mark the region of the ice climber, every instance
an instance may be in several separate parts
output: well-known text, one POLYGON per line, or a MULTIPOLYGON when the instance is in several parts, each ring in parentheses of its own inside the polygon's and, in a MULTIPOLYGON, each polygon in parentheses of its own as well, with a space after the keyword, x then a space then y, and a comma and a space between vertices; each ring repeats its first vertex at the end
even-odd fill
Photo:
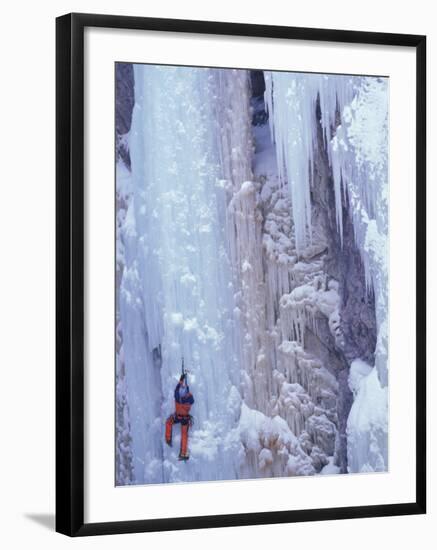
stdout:
POLYGON ((175 404, 175 412, 168 417, 166 421, 165 434, 166 443, 171 446, 172 444, 172 430, 173 424, 181 423, 181 442, 180 447, 179 460, 189 460, 188 447, 188 434, 189 428, 192 424, 192 418, 190 414, 190 409, 194 402, 194 398, 189 389, 187 382, 187 375, 183 372, 177 385, 174 392, 175 404))

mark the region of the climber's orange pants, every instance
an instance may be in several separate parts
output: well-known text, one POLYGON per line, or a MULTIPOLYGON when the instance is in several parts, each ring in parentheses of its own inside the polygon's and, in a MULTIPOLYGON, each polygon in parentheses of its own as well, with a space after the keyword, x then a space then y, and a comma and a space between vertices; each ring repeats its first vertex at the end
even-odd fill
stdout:
POLYGON ((187 455, 188 445, 188 433, 190 421, 190 418, 191 417, 173 414, 168 417, 166 421, 165 432, 165 438, 167 443, 170 443, 172 439, 172 430, 173 424, 177 423, 181 423, 181 436, 180 455, 187 455))

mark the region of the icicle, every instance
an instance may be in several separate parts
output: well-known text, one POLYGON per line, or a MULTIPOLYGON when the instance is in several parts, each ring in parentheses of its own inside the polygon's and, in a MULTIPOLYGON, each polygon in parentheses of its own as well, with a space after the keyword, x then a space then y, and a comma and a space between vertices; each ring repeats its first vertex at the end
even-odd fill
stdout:
POLYGON ((312 239, 310 189, 313 172, 313 151, 317 141, 318 124, 322 126, 324 144, 327 149, 329 161, 333 170, 337 226, 342 243, 343 235, 342 202, 345 173, 347 172, 345 148, 347 140, 338 136, 337 116, 341 114, 345 106, 353 100, 354 95, 362 83, 363 78, 338 75, 326 75, 274 72, 265 72, 266 88, 265 97, 268 110, 271 132, 276 146, 279 175, 283 185, 288 180, 292 201, 292 211, 296 234, 296 246, 299 254, 312 239), (315 120, 315 107, 319 99, 321 116, 319 121, 315 120))

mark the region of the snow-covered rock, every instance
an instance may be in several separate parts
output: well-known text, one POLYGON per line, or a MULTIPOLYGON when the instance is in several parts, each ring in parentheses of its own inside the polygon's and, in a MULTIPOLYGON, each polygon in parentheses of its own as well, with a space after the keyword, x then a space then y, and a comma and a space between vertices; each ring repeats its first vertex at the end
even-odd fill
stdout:
POLYGON ((354 391, 355 397, 347 423, 348 445, 348 472, 386 471, 388 467, 387 456, 388 436, 388 387, 381 387, 376 367, 367 366, 360 361, 354 361, 351 367, 349 382, 354 391))

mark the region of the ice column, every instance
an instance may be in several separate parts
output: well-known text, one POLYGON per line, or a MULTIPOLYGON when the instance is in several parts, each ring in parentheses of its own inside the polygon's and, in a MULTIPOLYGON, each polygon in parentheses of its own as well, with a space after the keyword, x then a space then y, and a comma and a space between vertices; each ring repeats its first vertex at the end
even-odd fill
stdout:
POLYGON ((233 320, 234 290, 224 220, 227 204, 225 158, 219 132, 231 117, 247 117, 247 112, 229 111, 222 104, 221 88, 226 82, 226 70, 135 65, 135 102, 130 139, 133 197, 127 219, 132 221, 136 247, 132 252, 125 276, 124 295, 121 311, 125 334, 130 333, 131 342, 125 342, 126 379, 134 409, 131 421, 137 481, 142 482, 230 479, 238 475, 239 441, 234 430, 240 414, 239 380, 240 366, 233 320), (187 463, 177 463, 179 426, 175 426, 174 448, 163 448, 163 420, 173 409, 173 391, 179 376, 182 356, 190 372, 189 380, 196 402, 192 410, 195 422, 190 434, 191 460, 187 463))

